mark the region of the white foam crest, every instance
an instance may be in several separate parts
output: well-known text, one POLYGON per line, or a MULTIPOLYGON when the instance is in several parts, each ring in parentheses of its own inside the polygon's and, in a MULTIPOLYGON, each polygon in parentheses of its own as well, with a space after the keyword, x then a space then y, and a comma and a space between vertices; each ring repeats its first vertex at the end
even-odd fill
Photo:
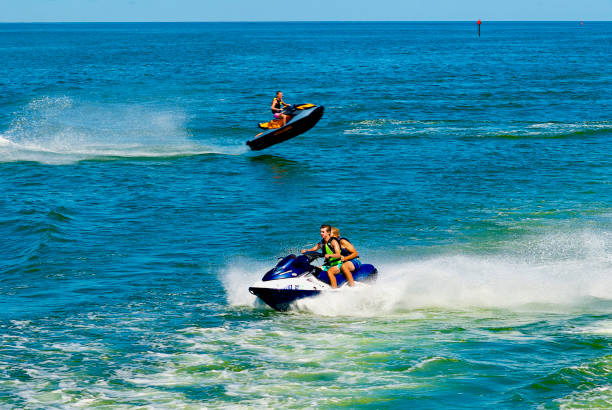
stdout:
POLYGON ((602 320, 588 326, 583 327, 579 327, 571 330, 569 333, 575 333, 590 334, 608 336, 612 336, 612 320, 602 320))
POLYGON ((556 122, 536 123, 527 126, 527 128, 532 128, 543 129, 555 133, 562 133, 578 131, 585 130, 594 130, 609 129, 612 127, 612 123, 608 121, 600 121, 588 122, 584 122, 576 123, 560 123, 556 122))
POLYGON ((612 386, 608 385, 603 386, 599 386, 584 390, 575 391, 567 396, 559 399, 554 400, 560 409, 574 409, 578 408, 597 409, 607 409, 612 408, 612 386))
POLYGON ((96 352, 100 352, 104 351, 104 346, 99 343, 79 344, 81 343, 53 343, 50 347, 59 351, 69 353, 89 352, 93 351, 96 352))
POLYGON ((189 138, 185 125, 186 115, 178 109, 164 109, 124 104, 112 104, 104 105, 95 103, 79 102, 67 97, 44 97, 33 101, 16 115, 8 130, 0 135, 0 162, 25 161, 33 161, 52 164, 64 164, 89 159, 121 157, 131 158, 138 157, 164 157, 198 155, 215 153, 239 155, 247 150, 244 146, 216 144, 204 145, 189 138))
MULTIPOLYGON (((508 124, 500 124, 487 122, 469 125, 469 135, 482 137, 493 136, 522 137, 550 137, 561 136, 581 132, 586 132, 612 130, 612 121, 594 121, 590 122, 566 123, 553 122, 508 124)), ((424 135, 465 135, 467 129, 465 125, 461 125, 453 121, 430 121, 383 119, 352 122, 352 128, 344 130, 345 135, 371 136, 390 135, 404 136, 409 135, 417 136, 424 135)))

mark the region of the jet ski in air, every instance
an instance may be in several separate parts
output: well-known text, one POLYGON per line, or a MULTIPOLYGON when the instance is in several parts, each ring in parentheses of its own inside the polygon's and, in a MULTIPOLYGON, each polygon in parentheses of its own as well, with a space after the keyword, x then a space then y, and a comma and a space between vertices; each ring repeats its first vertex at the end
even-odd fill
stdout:
POLYGON ((252 150, 257 151, 285 141, 301 134, 311 129, 321 119, 325 107, 312 104, 294 104, 286 107, 282 113, 288 116, 285 126, 282 119, 275 119, 268 122, 260 123, 259 127, 265 130, 246 143, 252 150))
MULTIPOLYGON (((285 311, 290 309, 292 303, 300 299, 318 296, 324 293, 340 291, 349 286, 343 273, 336 274, 338 289, 333 289, 330 284, 327 272, 312 264, 317 258, 324 257, 322 253, 310 251, 298 256, 291 254, 281 259, 276 266, 267 272, 260 281, 249 288, 249 292, 258 297, 269 306, 278 311, 285 311)), ((356 286, 365 286, 376 281, 379 271, 371 264, 362 264, 358 270, 352 273, 356 286)))

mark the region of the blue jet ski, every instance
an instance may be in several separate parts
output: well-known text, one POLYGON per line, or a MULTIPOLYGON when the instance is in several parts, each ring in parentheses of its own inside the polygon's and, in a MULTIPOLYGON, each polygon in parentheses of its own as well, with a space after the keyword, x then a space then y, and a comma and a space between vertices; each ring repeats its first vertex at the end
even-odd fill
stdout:
MULTIPOLYGON (((325 292, 333 292, 340 291, 348 286, 345 276, 341 273, 336 275, 338 289, 331 288, 327 273, 311 263, 324 255, 320 252, 307 252, 298 256, 291 254, 281 259, 276 266, 267 272, 260 281, 249 288, 249 292, 255 295, 272 308, 279 311, 286 311, 290 309, 292 303, 300 299, 318 296, 325 292)), ((362 264, 358 270, 352 274, 356 284, 363 286, 376 281, 379 271, 371 264, 362 264)))
POLYGON ((301 134, 311 129, 321 119, 325 107, 312 104, 297 104, 286 107, 282 114, 289 116, 284 126, 282 119, 275 119, 268 122, 260 123, 259 127, 266 130, 245 143, 253 150, 257 151, 285 141, 301 134))

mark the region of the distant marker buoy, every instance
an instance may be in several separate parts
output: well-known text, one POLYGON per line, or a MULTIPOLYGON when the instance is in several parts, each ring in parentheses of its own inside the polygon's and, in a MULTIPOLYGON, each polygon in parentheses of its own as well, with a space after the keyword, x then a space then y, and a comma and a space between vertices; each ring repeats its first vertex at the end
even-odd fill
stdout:
POLYGON ((480 30, 481 24, 481 20, 479 20, 477 21, 478 29, 478 35, 480 38, 480 30))

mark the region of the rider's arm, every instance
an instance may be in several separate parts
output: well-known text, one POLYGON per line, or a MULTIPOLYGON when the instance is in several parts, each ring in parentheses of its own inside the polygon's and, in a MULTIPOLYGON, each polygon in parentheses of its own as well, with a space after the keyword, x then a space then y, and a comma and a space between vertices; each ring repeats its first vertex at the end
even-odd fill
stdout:
POLYGON ((329 254, 325 255, 325 258, 334 258, 338 259, 341 258, 341 249, 338 241, 336 240, 334 240, 332 245, 334 252, 333 254, 329 254))
POLYGON ((350 252, 352 252, 348 255, 341 258, 342 261, 348 261, 357 258, 359 255, 355 248, 354 247, 350 242, 346 241, 345 242, 345 249, 346 249, 350 252))
POLYGON ((313 247, 309 249, 303 249, 301 252, 302 254, 306 252, 312 251, 316 251, 320 249, 321 247, 321 243, 319 242, 318 244, 313 247))

